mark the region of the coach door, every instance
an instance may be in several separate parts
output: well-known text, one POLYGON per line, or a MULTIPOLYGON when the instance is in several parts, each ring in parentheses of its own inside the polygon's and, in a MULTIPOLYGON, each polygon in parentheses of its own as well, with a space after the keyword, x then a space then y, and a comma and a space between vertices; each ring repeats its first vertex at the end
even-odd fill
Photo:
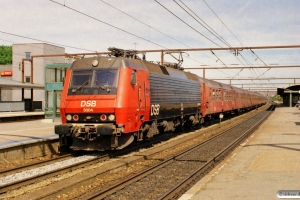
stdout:
POLYGON ((148 119, 145 119, 146 114, 146 110, 147 104, 146 106, 147 100, 146 101, 147 92, 147 88, 148 80, 145 78, 149 77, 147 75, 148 73, 144 71, 138 71, 138 83, 137 81, 138 86, 138 90, 139 108, 139 118, 142 122, 143 121, 148 119))
POLYGON ((138 93, 139 103, 139 107, 140 113, 143 113, 145 110, 145 106, 146 108, 145 103, 146 103, 145 96, 145 84, 147 83, 140 81, 138 81, 138 89, 139 87, 138 93))

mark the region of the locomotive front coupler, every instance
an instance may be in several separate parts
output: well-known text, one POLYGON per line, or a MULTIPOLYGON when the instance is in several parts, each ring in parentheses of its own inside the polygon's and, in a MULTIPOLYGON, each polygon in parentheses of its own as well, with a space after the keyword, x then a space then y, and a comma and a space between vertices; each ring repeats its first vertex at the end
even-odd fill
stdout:
POLYGON ((96 139, 101 137, 102 136, 111 136, 117 134, 116 131, 117 130, 115 125, 113 124, 101 124, 97 125, 91 124, 86 124, 82 125, 74 125, 70 128, 70 132, 72 136, 72 137, 80 139, 86 141, 91 141, 96 140, 96 139))

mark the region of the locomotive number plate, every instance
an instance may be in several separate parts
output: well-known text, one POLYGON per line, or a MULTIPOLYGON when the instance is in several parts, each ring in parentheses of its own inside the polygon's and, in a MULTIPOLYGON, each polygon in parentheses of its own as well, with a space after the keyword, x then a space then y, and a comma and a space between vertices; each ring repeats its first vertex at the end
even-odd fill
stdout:
POLYGON ((93 112, 93 108, 83 108, 83 112, 93 112))
POLYGON ((151 106, 151 116, 155 115, 159 115, 160 105, 158 104, 154 104, 152 105, 151 106))

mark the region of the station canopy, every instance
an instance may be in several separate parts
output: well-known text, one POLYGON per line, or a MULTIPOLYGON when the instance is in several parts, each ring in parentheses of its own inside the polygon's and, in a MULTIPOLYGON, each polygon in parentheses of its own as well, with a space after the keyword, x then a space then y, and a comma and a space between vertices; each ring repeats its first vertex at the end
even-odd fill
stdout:
POLYGON ((300 85, 292 85, 294 86, 290 86, 286 88, 277 88, 277 93, 278 95, 282 95, 284 92, 285 91, 293 91, 293 93, 295 93, 299 92, 300 94, 300 85))

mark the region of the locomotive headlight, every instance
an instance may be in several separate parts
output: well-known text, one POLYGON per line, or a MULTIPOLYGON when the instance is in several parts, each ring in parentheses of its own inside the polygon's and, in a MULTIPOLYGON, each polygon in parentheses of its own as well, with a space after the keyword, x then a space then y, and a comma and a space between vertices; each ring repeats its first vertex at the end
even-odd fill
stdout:
POLYGON ((93 60, 92 63, 93 68, 94 67, 98 66, 98 62, 99 64, 98 60, 93 60))
POLYGON ((66 117, 67 121, 69 121, 73 118, 72 117, 69 113, 66 117))
POLYGON ((115 119, 115 115, 111 114, 111 116, 110 114, 108 118, 109 120, 110 121, 114 121, 115 119))

